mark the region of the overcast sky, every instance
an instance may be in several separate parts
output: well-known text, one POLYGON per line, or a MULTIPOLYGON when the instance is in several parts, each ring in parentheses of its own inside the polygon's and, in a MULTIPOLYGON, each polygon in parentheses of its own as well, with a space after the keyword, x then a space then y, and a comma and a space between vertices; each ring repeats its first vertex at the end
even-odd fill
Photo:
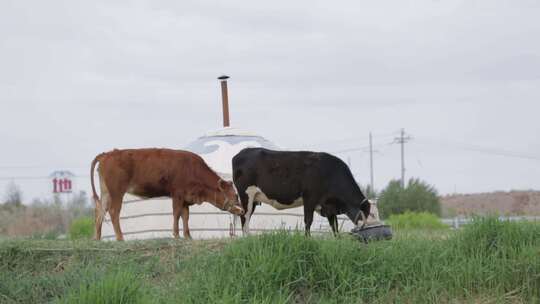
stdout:
POLYGON ((38 1, 2 0, 0 9, 0 195, 11 179, 21 187, 26 200, 51 194, 50 180, 41 178, 58 169, 68 169, 79 175, 77 187, 89 190, 88 166, 96 154, 115 148, 156 147, 181 148, 205 132, 221 127, 221 100, 217 76, 225 73, 231 76, 229 83, 232 125, 258 133, 284 148, 322 150, 336 153, 350 163, 357 180, 362 183, 369 182, 369 158, 364 148, 349 152, 338 152, 367 146, 369 131, 374 133, 375 155, 375 186, 380 189, 391 179, 400 177, 400 148, 391 143, 402 127, 413 138, 405 146, 407 176, 420 177, 435 185, 442 194, 518 189, 539 189, 540 175, 540 1, 503 1, 444 0, 436 1, 124 1, 38 1))

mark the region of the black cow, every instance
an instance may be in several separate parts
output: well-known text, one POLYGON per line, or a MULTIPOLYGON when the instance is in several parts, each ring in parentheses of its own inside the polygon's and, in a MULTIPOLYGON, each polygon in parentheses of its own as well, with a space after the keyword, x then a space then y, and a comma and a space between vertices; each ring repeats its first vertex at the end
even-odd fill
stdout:
POLYGON ((255 207, 254 202, 269 204, 277 209, 283 209, 304 206, 305 233, 310 236, 310 229, 313 219, 313 212, 317 211, 323 216, 327 217, 334 233, 336 236, 338 230, 337 215, 346 214, 356 226, 361 218, 364 226, 367 218, 370 213, 370 203, 356 183, 348 166, 340 159, 327 153, 309 152, 293 152, 275 151, 262 148, 246 148, 239 152, 232 160, 233 172, 233 180, 246 213, 241 218, 244 235, 249 233, 249 222, 255 207))

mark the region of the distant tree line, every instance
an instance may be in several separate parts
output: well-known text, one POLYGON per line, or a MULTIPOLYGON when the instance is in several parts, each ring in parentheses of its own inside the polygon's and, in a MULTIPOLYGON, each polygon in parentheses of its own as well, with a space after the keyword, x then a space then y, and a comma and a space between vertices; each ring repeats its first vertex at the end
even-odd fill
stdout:
POLYGON ((88 198, 84 191, 71 194, 69 198, 62 200, 60 196, 56 195, 51 198, 43 199, 33 199, 29 204, 23 203, 23 193, 19 186, 12 182, 7 185, 4 196, 0 206, 0 235, 14 236, 41 237, 54 238, 67 232, 73 220, 80 217, 93 215, 93 208, 90 206, 88 198))
MULTIPOLYGON (((17 236, 49 237, 53 238, 67 233, 72 222, 76 219, 93 215, 93 208, 90 204, 86 193, 82 191, 73 194, 66 200, 62 201, 58 195, 45 199, 34 199, 28 204, 23 203, 23 193, 19 186, 12 182, 7 187, 0 208, 0 235, 17 236)), ((391 215, 402 214, 408 212, 428 212, 437 216, 441 216, 441 207, 437 190, 431 185, 426 182, 416 178, 411 178, 403 188, 399 180, 393 180, 383 189, 379 192, 369 186, 360 186, 364 194, 371 199, 377 199, 377 204, 381 218, 386 219, 391 215)))
POLYGON ((361 186, 363 192, 369 199, 377 198, 377 205, 381 218, 385 219, 392 215, 403 214, 407 212, 427 212, 439 216, 441 215, 441 206, 438 193, 435 187, 417 178, 411 178, 403 188, 400 180, 392 180, 384 189, 379 192, 372 189, 368 186, 365 187, 361 186))

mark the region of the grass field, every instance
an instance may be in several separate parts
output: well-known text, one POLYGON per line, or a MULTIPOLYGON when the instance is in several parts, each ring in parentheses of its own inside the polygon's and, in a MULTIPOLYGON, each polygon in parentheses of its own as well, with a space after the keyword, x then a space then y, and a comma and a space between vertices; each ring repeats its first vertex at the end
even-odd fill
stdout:
POLYGON ((32 240, 0 240, 0 303, 290 303, 540 303, 540 224, 502 222, 490 218, 481 219, 459 231, 423 231, 409 230, 397 231, 395 240, 363 244, 344 235, 339 240, 330 237, 306 238, 300 234, 275 233, 234 240, 185 241, 163 240, 132 242, 58 241, 32 240))

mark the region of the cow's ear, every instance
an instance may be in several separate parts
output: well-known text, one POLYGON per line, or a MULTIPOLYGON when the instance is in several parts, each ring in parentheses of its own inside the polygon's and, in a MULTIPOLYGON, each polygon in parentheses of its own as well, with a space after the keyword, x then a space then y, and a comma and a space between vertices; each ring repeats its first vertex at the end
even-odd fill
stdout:
POLYGON ((222 179, 221 178, 218 182, 218 189, 222 192, 224 192, 225 187, 226 189, 227 182, 222 179))

